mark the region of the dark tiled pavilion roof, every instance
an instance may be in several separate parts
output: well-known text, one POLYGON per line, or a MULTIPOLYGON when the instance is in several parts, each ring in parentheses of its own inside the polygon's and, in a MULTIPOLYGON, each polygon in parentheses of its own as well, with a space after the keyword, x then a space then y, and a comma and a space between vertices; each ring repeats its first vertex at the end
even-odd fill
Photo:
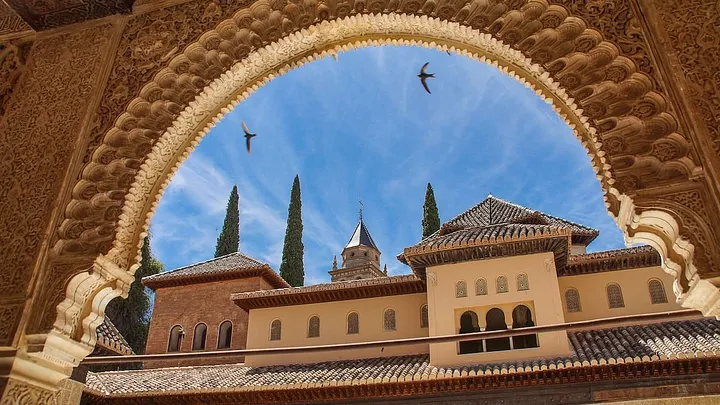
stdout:
POLYGON ((128 355, 133 353, 132 349, 122 335, 108 317, 106 315, 104 321, 97 328, 97 344, 108 351, 120 355, 128 355))
POLYGON ((158 393, 178 395, 184 392, 236 392, 261 391, 383 384, 399 382, 445 380, 471 376, 494 376, 506 378, 523 373, 573 369, 614 364, 631 364, 638 367, 646 363, 687 359, 718 359, 720 355, 720 321, 709 318, 682 321, 568 332, 572 353, 566 357, 511 361, 452 367, 437 367, 429 365, 429 355, 419 355, 325 362, 313 364, 273 366, 252 368, 240 364, 95 373, 88 373, 86 392, 99 397, 130 397, 158 393))
POLYGON ((279 276, 269 265, 242 253, 237 252, 202 262, 143 278, 141 283, 150 288, 155 288, 204 282, 226 279, 257 276, 263 277, 275 288, 283 288, 290 287, 288 283, 279 276))
POLYGON ((483 227, 494 224, 513 223, 520 224, 522 223, 544 225, 563 228, 567 228, 571 230, 573 243, 587 245, 599 235, 599 231, 595 229, 543 213, 490 195, 480 203, 446 222, 445 225, 467 228, 483 227))

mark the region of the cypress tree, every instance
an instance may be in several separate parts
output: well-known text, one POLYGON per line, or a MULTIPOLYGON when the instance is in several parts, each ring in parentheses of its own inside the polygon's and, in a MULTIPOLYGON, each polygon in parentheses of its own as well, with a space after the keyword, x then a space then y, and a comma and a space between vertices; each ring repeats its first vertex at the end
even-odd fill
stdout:
POLYGON ((303 227, 301 209, 302 206, 299 176, 297 174, 293 183, 290 202, 288 212, 288 217, 281 264, 280 269, 280 274, 290 285, 295 287, 304 285, 304 267, 303 263, 304 247, 302 240, 303 227))
POLYGON ((234 253, 239 251, 239 219, 238 198, 239 200, 237 186, 234 186, 231 192, 227 206, 226 214, 222 230, 217 240, 215 255, 215 258, 229 254, 234 253))
POLYGON ((423 239, 429 236, 440 229, 440 221, 439 214, 434 195, 433 189, 430 183, 428 183, 423 208, 423 218, 422 222, 423 234, 423 239))
POLYGON ((134 275, 135 279, 130 288, 127 300, 117 297, 108 303, 105 313, 123 336, 136 354, 144 354, 150 319, 151 296, 148 289, 141 284, 141 279, 164 271, 164 265, 151 254, 149 234, 144 240, 141 250, 141 259, 140 266, 134 275))

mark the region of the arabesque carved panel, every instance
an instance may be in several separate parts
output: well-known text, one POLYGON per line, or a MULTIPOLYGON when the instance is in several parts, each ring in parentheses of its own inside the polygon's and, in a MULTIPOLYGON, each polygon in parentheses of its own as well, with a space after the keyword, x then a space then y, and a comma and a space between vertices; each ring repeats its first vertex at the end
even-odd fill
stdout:
MULTIPOLYGON (((66 172, 88 109, 88 102, 100 72, 98 65, 102 54, 108 49, 110 24, 86 30, 39 40, 35 42, 27 63, 27 74, 17 82, 0 123, 0 180, 0 210, 3 214, 0 226, 0 255, 3 259, 0 263, 0 306, 4 301, 26 297, 28 284, 66 172)), ((0 329, 14 331, 16 325, 2 324, 0 329)))

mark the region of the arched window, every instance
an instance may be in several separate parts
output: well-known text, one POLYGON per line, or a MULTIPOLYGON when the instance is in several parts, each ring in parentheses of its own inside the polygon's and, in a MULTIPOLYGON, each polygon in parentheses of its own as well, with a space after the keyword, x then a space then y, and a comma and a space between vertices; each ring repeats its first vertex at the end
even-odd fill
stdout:
POLYGON ((496 292, 499 293, 506 293, 509 291, 507 278, 503 274, 496 279, 496 292))
POLYGON ((578 290, 574 288, 570 288, 565 291, 565 300, 566 308, 568 313, 581 312, 581 308, 580 297, 578 290))
POLYGON ((653 304, 657 304, 668 303, 667 295, 666 294, 662 281, 655 279, 651 279, 648 283, 648 287, 652 305, 653 304))
POLYGON ((421 328, 428 328, 429 324, 428 311, 428 306, 429 305, 425 304, 421 307, 421 328))
POLYGON ((308 338, 320 337, 320 318, 317 316, 313 316, 309 319, 308 324, 308 330, 307 334, 308 338))
POLYGON ((359 314, 356 312, 352 312, 348 314, 347 319, 347 333, 350 334, 358 334, 359 332, 359 314))
POLYGON ((615 283, 610 283, 612 284, 607 285, 606 290, 609 307, 610 309, 617 308, 621 308, 625 307, 622 293, 621 289, 619 285, 615 283))
POLYGON ((465 297, 467 297, 467 287, 466 282, 461 280, 457 282, 455 287, 456 289, 456 298, 465 297))
POLYGON ((384 313, 383 319, 384 329, 386 331, 395 331, 396 329, 396 317, 395 310, 393 309, 387 309, 384 313))
POLYGON ((203 323, 199 323, 195 328, 193 337, 193 341, 192 350, 205 350, 207 331, 207 326, 203 323))
MULTIPOLYGON (((477 332, 481 331, 478 322, 478 317, 476 313, 472 311, 465 311, 460 318, 460 323, 459 334, 463 334, 477 332)), ((472 341, 463 341, 459 342, 458 349, 458 354, 478 353, 483 351, 483 347, 482 340, 474 340, 472 341)))
POLYGON ((521 273, 516 276, 517 291, 522 291, 529 290, 529 280, 527 274, 523 273, 521 273))
POLYGON ((232 323, 229 321, 225 321, 220 324, 218 331, 218 340, 217 349, 223 349, 230 348, 231 344, 232 334, 232 323))
POLYGON ((481 295, 486 295, 488 294, 487 281, 483 278, 476 280, 475 283, 476 295, 480 296, 481 295))
POLYGON ((181 345, 183 333, 183 328, 179 325, 175 325, 170 331, 168 342, 168 346, 167 351, 170 352, 179 352, 181 349, 181 345))
MULTIPOLYGON (((486 325, 487 323, 486 331, 501 330, 507 329, 504 312, 498 308, 491 308, 486 315, 486 325)), ((486 340, 486 349, 488 352, 495 351, 510 350, 510 338, 494 338, 486 340)))
MULTIPOLYGON (((526 305, 519 305, 514 308, 512 315, 513 321, 513 329, 531 327, 535 326, 532 316, 531 310, 526 305)), ((513 349, 532 348, 538 347, 538 340, 536 334, 530 334, 526 335, 513 336, 513 349)))
POLYGON ((276 319, 271 322, 270 331, 270 341, 277 341, 281 340, 282 326, 280 319, 276 319))

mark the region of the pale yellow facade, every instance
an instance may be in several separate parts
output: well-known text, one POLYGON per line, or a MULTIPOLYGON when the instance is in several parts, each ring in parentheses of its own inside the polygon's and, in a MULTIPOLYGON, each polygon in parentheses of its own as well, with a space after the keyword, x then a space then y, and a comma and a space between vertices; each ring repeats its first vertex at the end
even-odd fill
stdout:
MULTIPOLYGON (((426 295, 422 293, 334 302, 257 309, 249 310, 247 349, 323 345, 386 340, 428 336, 428 328, 421 327, 421 309, 426 303, 426 295), (320 318, 319 337, 308 337, 309 320, 313 315, 320 318), (395 311, 395 330, 385 330, 383 316, 389 308, 395 311), (353 312, 358 313, 358 333, 348 333, 348 315, 353 312), (276 320, 281 322, 280 340, 270 340, 272 322, 276 320)), ((341 350, 303 354, 254 355, 246 357, 246 365, 253 366, 314 362, 415 354, 428 352, 428 344, 397 347, 341 350)))
MULTIPOLYGON (((466 262, 432 267, 427 269, 427 289, 429 308, 429 335, 449 335, 458 333, 460 328, 460 316, 466 311, 474 311, 477 315, 480 328, 486 329, 486 313, 493 308, 499 308, 504 312, 506 324, 509 330, 513 325, 512 312, 518 305, 524 305, 531 309, 533 322, 537 325, 544 325, 565 322, 559 293, 558 282, 552 252, 536 254, 466 262), (487 281, 487 295, 478 295, 476 289, 476 281, 482 279, 487 281), (467 297, 456 297, 457 283, 464 281, 467 285, 467 297), (526 275, 529 289, 525 290, 518 290, 517 275, 526 275), (497 280, 501 275, 507 279, 507 292, 498 292, 497 280)), ((539 334, 538 338, 539 348, 467 354, 458 354, 458 345, 454 343, 432 344, 430 348, 431 363, 437 366, 471 364, 502 360, 568 355, 570 351, 565 331, 539 334)))
POLYGON ((661 270, 660 266, 643 268, 613 271, 592 274, 562 277, 558 279, 565 317, 566 321, 576 321, 639 314, 679 310, 683 309, 676 301, 672 289, 673 277, 661 270), (619 284, 625 306, 617 308, 610 308, 606 288, 613 283, 619 284), (667 303, 652 303, 648 284, 652 280, 661 281, 667 303), (572 288, 578 290, 580 301, 580 312, 567 312, 566 292, 572 288))

